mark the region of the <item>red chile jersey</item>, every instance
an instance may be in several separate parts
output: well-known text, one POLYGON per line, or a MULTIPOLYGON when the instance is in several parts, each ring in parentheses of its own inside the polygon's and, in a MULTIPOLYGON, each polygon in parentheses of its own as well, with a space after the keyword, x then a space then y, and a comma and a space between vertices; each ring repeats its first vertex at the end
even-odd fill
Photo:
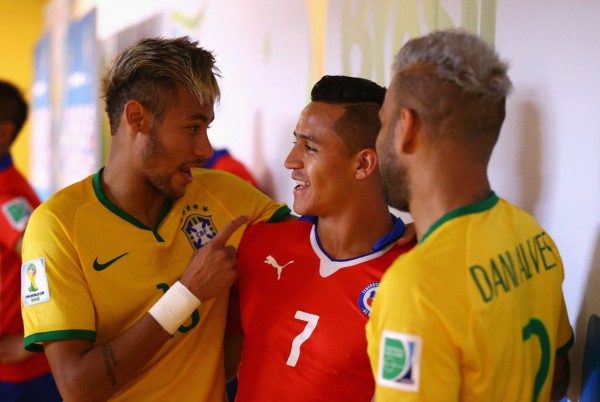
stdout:
POLYGON ((371 401, 374 394, 374 382, 368 358, 365 328, 371 309, 371 305, 383 273, 399 255, 413 246, 399 247, 394 242, 404 231, 404 223, 394 216, 395 227, 375 245, 371 253, 345 260, 333 260, 321 247, 316 229, 317 221, 315 217, 304 217, 297 221, 272 224, 255 224, 247 230, 239 247, 237 257, 238 280, 231 293, 239 292, 239 298, 231 297, 238 305, 244 339, 241 364, 238 375, 237 402, 254 401, 371 401))
MULTIPOLYGON (((23 234, 27 223, 32 212, 41 202, 27 181, 13 165, 10 154, 0 158, 0 336, 19 334, 23 333, 23 324, 21 316, 20 299, 21 275, 21 256, 15 253, 15 245, 23 234)), ((0 363, 0 381, 18 382, 27 380, 51 371, 44 355, 40 354, 12 365, 4 365, 0 363)))

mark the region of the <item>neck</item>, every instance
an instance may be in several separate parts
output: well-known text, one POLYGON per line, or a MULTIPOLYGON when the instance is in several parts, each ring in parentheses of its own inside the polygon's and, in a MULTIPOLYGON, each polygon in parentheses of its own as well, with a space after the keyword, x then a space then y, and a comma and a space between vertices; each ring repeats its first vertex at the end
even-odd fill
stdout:
POLYGON ((449 212, 458 208, 482 201, 489 197, 492 191, 485 170, 467 169, 454 170, 446 168, 442 173, 420 174, 418 178, 411 179, 411 188, 410 211, 414 220, 417 237, 419 241, 425 233, 429 230, 431 226, 449 212))
POLYGON ((354 206, 351 211, 347 208, 335 215, 325 216, 319 216, 317 231, 321 245, 330 256, 335 259, 349 259, 372 252, 372 248, 378 240, 390 231, 393 226, 392 218, 385 202, 381 199, 376 202, 371 201, 367 203, 354 206))
POLYGON ((102 174, 101 181, 105 195, 112 202, 123 211, 137 219, 141 223, 150 228, 155 227, 167 199, 166 197, 147 184, 143 176, 131 169, 129 163, 120 163, 116 160, 109 160, 102 174))

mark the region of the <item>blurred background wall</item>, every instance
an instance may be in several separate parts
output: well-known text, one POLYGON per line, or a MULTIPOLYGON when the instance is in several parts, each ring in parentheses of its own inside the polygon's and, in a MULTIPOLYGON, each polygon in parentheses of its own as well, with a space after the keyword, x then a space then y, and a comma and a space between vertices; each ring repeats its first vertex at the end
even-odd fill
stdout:
MULTIPOLYGON (((28 100, 31 100, 31 91, 33 80, 33 52, 36 44, 44 28, 44 11, 48 0, 22 0, 20 1, 0 1, 0 24, 3 32, 0 36, 0 77, 11 81, 21 89, 28 100)), ((27 121, 13 147, 14 162, 21 171, 29 172, 29 159, 28 155, 30 127, 31 123, 27 121)))

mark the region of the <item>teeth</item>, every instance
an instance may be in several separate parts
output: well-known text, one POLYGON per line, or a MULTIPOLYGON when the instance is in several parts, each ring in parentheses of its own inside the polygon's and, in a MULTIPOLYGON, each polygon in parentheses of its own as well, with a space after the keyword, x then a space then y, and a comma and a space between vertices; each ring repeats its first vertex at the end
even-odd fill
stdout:
POLYGON ((306 187, 310 186, 310 183, 306 181, 299 180, 295 180, 296 184, 302 186, 306 187))

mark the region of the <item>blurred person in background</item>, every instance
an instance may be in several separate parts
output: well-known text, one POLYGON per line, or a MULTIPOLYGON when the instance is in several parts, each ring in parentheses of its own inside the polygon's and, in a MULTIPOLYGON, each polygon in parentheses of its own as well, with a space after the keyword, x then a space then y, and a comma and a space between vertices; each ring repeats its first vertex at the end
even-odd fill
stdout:
POLYGON ((27 118, 28 106, 18 88, 9 82, 0 80, 0 402, 21 401, 62 401, 51 373, 45 355, 32 353, 24 350, 23 333, 23 324, 20 305, 21 279, 21 252, 23 235, 31 213, 41 203, 37 195, 22 174, 14 167, 10 149, 27 118))
POLYGON ((244 180, 255 187, 260 188, 254 176, 242 162, 233 156, 231 154, 229 150, 225 148, 215 149, 212 156, 203 165, 204 168, 221 170, 228 172, 237 176, 244 180))

